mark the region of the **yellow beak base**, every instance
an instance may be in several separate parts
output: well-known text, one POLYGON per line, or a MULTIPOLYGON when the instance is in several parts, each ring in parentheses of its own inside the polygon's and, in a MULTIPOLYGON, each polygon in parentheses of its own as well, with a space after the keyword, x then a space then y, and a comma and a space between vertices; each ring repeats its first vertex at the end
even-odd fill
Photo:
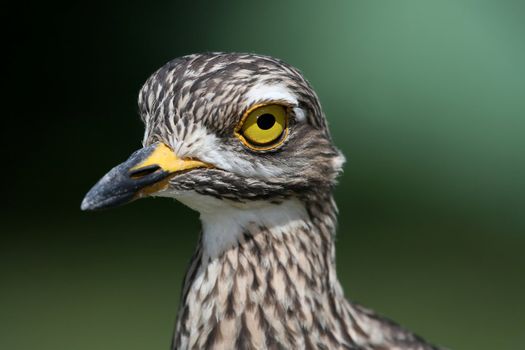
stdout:
POLYGON ((162 143, 155 143, 140 150, 132 154, 128 160, 112 169, 103 177, 98 182, 86 195, 81 206, 81 210, 96 210, 109 208, 125 204, 139 198, 159 192, 167 187, 170 178, 183 171, 199 168, 207 168, 211 166, 198 160, 188 159, 179 159, 169 147, 162 143))

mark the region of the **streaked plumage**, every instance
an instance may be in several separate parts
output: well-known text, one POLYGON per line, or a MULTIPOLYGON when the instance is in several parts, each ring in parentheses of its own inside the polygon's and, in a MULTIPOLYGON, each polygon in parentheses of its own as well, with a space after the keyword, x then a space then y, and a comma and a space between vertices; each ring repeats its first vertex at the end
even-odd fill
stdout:
MULTIPOLYGON (((333 144, 317 97, 308 83, 296 69, 277 59, 251 54, 210 53, 186 56, 169 62, 150 77, 139 94, 140 114, 146 128, 143 142, 147 149, 107 175, 88 195, 83 203, 83 209, 96 209, 110 203, 118 204, 131 199, 130 190, 114 190, 115 176, 143 161, 157 144, 167 145, 177 158, 199 160, 199 167, 170 174, 165 184, 145 194, 175 198, 199 212, 203 229, 198 245, 185 278, 173 341, 173 349, 382 349, 437 349, 412 333, 364 308, 346 300, 336 275, 334 238, 337 210, 331 193, 345 160, 333 144), (235 134, 242 117, 252 105, 275 103, 287 106, 290 114, 287 134, 281 145, 271 150, 253 150, 243 144, 235 134)), ((149 185, 165 178, 157 169, 143 168, 159 175, 153 180, 139 178, 149 185)))

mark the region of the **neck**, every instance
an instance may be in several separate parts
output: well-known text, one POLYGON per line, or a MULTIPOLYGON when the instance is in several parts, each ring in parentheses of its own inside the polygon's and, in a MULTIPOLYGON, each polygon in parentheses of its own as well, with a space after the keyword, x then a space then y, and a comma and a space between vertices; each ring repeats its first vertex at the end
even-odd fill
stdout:
POLYGON ((345 326, 333 315, 345 303, 335 271, 335 252, 333 243, 336 209, 331 194, 308 201, 293 199, 277 204, 267 204, 243 209, 230 207, 219 212, 201 214, 203 233, 185 280, 174 340, 174 349, 205 348, 209 345, 227 349, 240 347, 239 341, 249 348, 264 348, 273 343, 288 348, 294 348, 310 340, 316 331, 318 340, 325 344, 340 344, 346 341, 335 333, 328 332, 324 327, 335 322, 334 330, 345 326))
POLYGON ((203 260, 210 260, 220 259, 223 254, 231 250, 237 251, 244 248, 246 238, 273 239, 284 233, 289 233, 304 225, 309 221, 308 214, 303 203, 296 199, 292 199, 278 204, 263 202, 253 204, 246 208, 241 208, 229 206, 215 211, 201 214, 201 219, 203 230, 202 242, 203 260), (262 236, 262 231, 267 233, 266 237, 262 236))

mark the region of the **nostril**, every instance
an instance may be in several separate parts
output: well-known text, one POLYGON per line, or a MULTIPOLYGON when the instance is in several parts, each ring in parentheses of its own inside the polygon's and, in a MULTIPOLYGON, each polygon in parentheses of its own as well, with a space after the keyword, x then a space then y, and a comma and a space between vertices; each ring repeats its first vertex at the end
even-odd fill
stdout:
POLYGON ((129 176, 133 179, 139 179, 146 176, 150 175, 161 169, 160 166, 156 165, 148 165, 148 166, 133 170, 129 171, 129 176))

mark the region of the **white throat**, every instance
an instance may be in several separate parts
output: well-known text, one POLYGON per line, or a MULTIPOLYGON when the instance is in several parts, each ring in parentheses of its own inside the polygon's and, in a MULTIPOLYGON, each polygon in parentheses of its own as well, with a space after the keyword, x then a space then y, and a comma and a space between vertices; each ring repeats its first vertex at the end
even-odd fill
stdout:
POLYGON ((267 228, 274 235, 278 235, 299 225, 304 225, 308 217, 304 204, 297 199, 289 199, 277 204, 275 204, 264 201, 251 202, 247 204, 240 205, 235 203, 213 199, 222 203, 214 205, 212 210, 199 210, 202 224, 203 232, 202 240, 203 256, 213 260, 218 257, 226 250, 237 245, 242 238, 243 234, 252 231, 256 231, 257 228, 262 226, 267 228))

